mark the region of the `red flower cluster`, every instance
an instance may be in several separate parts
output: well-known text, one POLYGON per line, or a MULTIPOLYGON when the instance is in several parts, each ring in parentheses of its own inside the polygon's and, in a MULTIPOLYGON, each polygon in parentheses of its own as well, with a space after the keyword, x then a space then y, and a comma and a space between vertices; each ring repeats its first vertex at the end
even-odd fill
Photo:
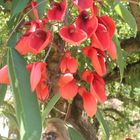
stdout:
MULTIPOLYGON (((75 76, 78 66, 76 59, 72 57, 70 52, 65 46, 66 53, 62 58, 60 63, 60 67, 61 75, 58 81, 59 88, 59 92, 62 97, 66 99, 71 99, 75 97, 79 93, 83 100, 83 105, 86 112, 91 118, 96 112, 97 102, 102 103, 106 100, 105 87, 105 83, 101 76, 106 75, 106 64, 105 66, 106 59, 105 50, 110 55, 113 60, 116 59, 117 55, 115 44, 113 43, 112 38, 115 32, 115 23, 110 17, 106 16, 98 16, 98 9, 95 4, 94 0, 71 0, 74 5, 78 10, 79 14, 75 20, 73 24, 65 25, 59 29, 59 34, 64 41, 72 45, 79 45, 87 39, 90 39, 91 43, 89 46, 85 46, 82 50, 84 56, 89 57, 93 66, 95 71, 91 71, 87 70, 83 72, 81 78, 91 86, 88 92, 84 86, 83 88, 78 80, 80 86, 78 87, 75 76)), ((36 7, 36 2, 32 1, 28 6, 33 8, 33 12, 36 19, 32 21, 24 23, 22 27, 30 26, 23 34, 17 43, 15 48, 19 53, 26 56, 29 52, 35 54, 35 55, 39 53, 48 46, 53 39, 50 31, 46 29, 46 24, 51 21, 60 22, 65 21, 66 12, 67 8, 67 0, 63 0, 59 2, 55 2, 54 0, 51 3, 51 8, 47 12, 47 18, 39 19, 38 13, 36 7)), ((45 62, 34 62, 34 63, 27 65, 27 69, 30 73, 30 77, 31 91, 36 90, 37 94, 39 100, 43 101, 47 99, 49 92, 47 82, 47 67, 45 62)), ((8 71, 8 67, 6 66, 0 70, 0 83, 9 84, 8 71)))

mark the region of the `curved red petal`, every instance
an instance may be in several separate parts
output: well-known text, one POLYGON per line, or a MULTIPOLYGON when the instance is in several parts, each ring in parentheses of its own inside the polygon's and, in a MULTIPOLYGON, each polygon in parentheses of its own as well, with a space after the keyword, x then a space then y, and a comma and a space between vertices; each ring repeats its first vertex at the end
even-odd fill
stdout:
POLYGON ((37 8, 36 5, 37 7, 37 3, 33 1, 32 0, 31 4, 35 18, 38 19, 39 19, 37 8))
POLYGON ((115 28, 116 28, 114 20, 108 16, 102 16, 100 17, 99 18, 99 22, 100 22, 106 26, 108 31, 109 31, 109 33, 111 37, 112 38, 115 32, 115 28))
POLYGON ((62 38, 64 40, 69 43, 73 45, 77 45, 81 43, 87 38, 87 34, 82 30, 75 28, 74 25, 69 25, 71 26, 65 26, 60 29, 60 35, 62 38))
POLYGON ((98 9, 96 5, 95 6, 95 2, 93 2, 93 6, 91 7, 91 11, 92 15, 93 15, 97 16, 98 14, 98 9))
POLYGON ((89 56, 89 53, 92 48, 92 46, 87 46, 83 48, 82 51, 85 56, 89 56))
POLYGON ((90 70, 87 70, 83 72, 81 78, 82 76, 82 79, 89 83, 90 83, 91 79, 93 78, 92 73, 90 70))
POLYGON ((72 80, 72 81, 68 83, 64 86, 63 87, 59 87, 59 92, 61 96, 62 97, 66 99, 71 99, 76 96, 76 95, 78 91, 78 87, 75 80, 72 80))
POLYGON ((4 67, 0 69, 0 84, 9 84, 9 80, 8 71, 8 65, 5 65, 4 67))
POLYGON ((65 73, 67 69, 67 63, 66 65, 67 58, 65 56, 63 57, 62 58, 59 66, 62 73, 65 73))
POLYGON ((63 1, 59 3, 57 2, 53 2, 52 4, 54 8, 48 10, 47 15, 49 20, 52 20, 63 21, 64 19, 65 14, 67 5, 66 2, 66 0, 63 0, 63 1))
POLYGON ((28 44, 30 49, 33 54, 37 54, 41 52, 45 47, 47 47, 51 40, 51 32, 50 31, 46 32, 42 30, 37 30, 31 34, 29 40, 29 44, 28 44))
POLYGON ((86 11, 82 11, 76 20, 76 25, 78 28, 83 30, 87 33, 88 37, 91 37, 91 35, 94 34, 92 33, 96 31, 98 25, 98 21, 96 17, 95 16, 89 17, 89 15, 86 11))
POLYGON ((32 68, 30 78, 31 89, 33 92, 39 83, 41 79, 41 64, 39 63, 34 63, 32 68))
POLYGON ((49 94, 48 95, 49 92, 48 87, 45 83, 45 88, 43 84, 43 88, 42 89, 42 84, 44 83, 40 83, 36 88, 37 96, 40 101, 44 101, 48 98, 49 94))
POLYGON ((86 112, 87 112, 88 116, 92 117, 94 117, 92 116, 96 114, 97 106, 96 100, 92 94, 88 92, 84 92, 86 93, 83 93, 82 97, 83 101, 83 105, 86 112))
POLYGON ((107 50, 108 53, 113 60, 115 60, 117 57, 117 52, 116 47, 113 41, 111 41, 111 45, 107 50))
POLYGON ((100 103, 102 103, 106 100, 107 96, 106 98, 105 87, 105 83, 103 79, 101 78, 103 77, 101 77, 95 73, 94 74, 94 78, 92 82, 90 84, 90 91, 97 99, 100 103))
POLYGON ((67 74, 62 75, 59 79, 58 83, 60 87, 64 87, 66 85, 74 79, 73 75, 70 73, 65 73, 67 74))
POLYGON ((77 71, 78 65, 76 60, 74 60, 76 59, 72 57, 68 59, 67 63, 67 67, 70 73, 75 73, 77 71))
POLYGON ((22 55, 26 55, 29 51, 30 53, 30 50, 28 46, 28 43, 30 35, 29 33, 25 33, 19 40, 17 43, 15 49, 22 55))
MULTIPOLYGON (((88 53, 88 57, 90 57, 92 64, 95 70, 99 75, 103 76, 106 72, 106 68, 104 60, 104 58, 96 49, 92 47, 88 53)), ((88 47, 89 49, 89 46, 88 47)))
POLYGON ((99 49, 103 51, 108 49, 110 46, 111 41, 109 33, 106 28, 103 24, 98 24, 98 27, 95 34, 93 34, 92 39, 92 46, 94 46, 94 47, 99 49))
POLYGON ((81 10, 81 11, 86 9, 92 7, 93 3, 93 0, 72 0, 73 4, 80 10, 81 10))

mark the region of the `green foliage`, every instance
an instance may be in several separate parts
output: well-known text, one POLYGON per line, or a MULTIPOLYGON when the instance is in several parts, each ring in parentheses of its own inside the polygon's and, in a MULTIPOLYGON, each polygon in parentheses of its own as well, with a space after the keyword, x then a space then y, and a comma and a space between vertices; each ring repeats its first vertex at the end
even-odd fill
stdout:
POLYGON ((115 10, 118 15, 127 23, 128 23, 128 24, 131 28, 131 30, 132 28, 134 32, 137 33, 137 26, 135 18, 133 16, 130 12, 122 3, 118 2, 117 2, 114 7, 115 10))
POLYGON ((20 13, 26 6, 29 1, 30 0, 13 0, 12 5, 12 16, 14 16, 20 13))
POLYGON ((16 104, 16 110, 18 122, 20 129, 21 140, 37 140, 40 138, 41 134, 41 120, 40 113, 36 97, 36 94, 33 94, 30 89, 29 76, 29 75, 26 69, 26 64, 23 58, 14 50, 9 48, 8 55, 8 64, 10 80, 11 85, 15 100, 16 104))

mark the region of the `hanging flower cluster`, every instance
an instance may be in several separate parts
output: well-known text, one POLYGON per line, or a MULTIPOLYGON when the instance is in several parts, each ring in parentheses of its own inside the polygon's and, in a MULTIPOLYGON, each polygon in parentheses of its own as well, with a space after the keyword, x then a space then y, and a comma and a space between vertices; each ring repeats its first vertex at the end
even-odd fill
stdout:
MULTIPOLYGON (((114 61, 117 56, 116 48, 112 38, 115 32, 115 24, 113 20, 108 16, 98 16, 98 9, 95 4, 94 0, 71 0, 72 4, 77 8, 79 14, 73 23, 68 25, 64 24, 58 32, 63 41, 75 47, 76 45, 80 46, 86 39, 90 39, 90 46, 86 46, 83 48, 81 48, 83 55, 90 58, 94 71, 86 70, 81 74, 81 80, 90 85, 90 89, 87 89, 76 78, 76 74, 78 74, 78 64, 77 60, 73 57, 69 48, 65 45, 63 49, 65 53, 61 59, 59 67, 60 71, 60 76, 58 80, 58 90, 61 96, 66 99, 71 99, 75 97, 79 93, 83 100, 83 105, 86 112, 91 117, 96 113, 97 103, 103 103, 106 99, 105 87, 105 83, 102 77, 106 74, 106 51, 114 61)), ((36 19, 23 24, 22 27, 29 27, 23 34, 20 38, 15 47, 16 50, 22 55, 26 55, 31 52, 34 55, 40 54, 42 50, 49 46, 50 42, 53 41, 53 37, 51 31, 46 29, 47 23, 59 22, 65 23, 66 17, 69 13, 68 4, 67 0, 61 0, 59 3, 53 0, 50 5, 51 7, 47 11, 47 15, 44 19, 39 19, 38 12, 35 6, 37 3, 33 1, 27 6, 33 8, 33 12, 36 19)), ((49 94, 48 81, 47 70, 47 66, 46 62, 39 61, 27 65, 27 69, 30 74, 30 83, 32 92, 36 90, 37 95, 39 100, 44 101, 48 98, 49 94)), ((6 64, 0 71, 0 83, 5 84, 9 84, 8 71, 8 67, 6 64)))

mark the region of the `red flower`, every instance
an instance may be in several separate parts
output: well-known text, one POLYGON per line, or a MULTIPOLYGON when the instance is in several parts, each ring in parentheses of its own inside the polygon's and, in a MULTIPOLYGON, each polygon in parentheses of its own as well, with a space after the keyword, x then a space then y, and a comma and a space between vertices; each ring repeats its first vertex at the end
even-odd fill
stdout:
POLYGON ((64 73, 75 73, 77 71, 78 65, 75 59, 76 58, 71 57, 71 55, 69 51, 67 52, 66 53, 62 58, 60 65, 61 72, 64 73))
POLYGON ((102 103, 106 100, 105 85, 105 83, 103 79, 98 74, 94 72, 94 73, 88 70, 86 72, 85 70, 82 74, 82 78, 87 82, 90 83, 90 91, 99 102, 102 103))
POLYGON ((48 93, 47 78, 46 67, 46 63, 44 62, 35 62, 35 63, 27 65, 27 70, 31 72, 30 77, 30 81, 32 93, 36 88, 37 95, 39 100, 43 101, 48 98, 48 93))
POLYGON ((102 17, 98 17, 98 23, 99 21, 98 27, 96 31, 91 38, 92 42, 92 45, 97 48, 103 51, 106 50, 110 49, 111 50, 113 49, 109 47, 112 47, 112 38, 115 32, 115 24, 113 20, 114 19, 109 18, 111 17, 105 16, 100 16, 102 17))
POLYGON ((85 88, 81 87, 79 89, 79 93, 82 97, 83 101, 84 110, 87 112, 88 116, 93 117, 93 115, 95 115, 97 107, 96 99, 94 97, 90 92, 87 92, 85 88))
POLYGON ((107 29, 109 33, 111 38, 112 38, 115 32, 115 27, 116 29, 115 24, 115 23, 113 19, 107 16, 101 16, 98 18, 99 22, 99 23, 103 24, 107 29))
POLYGON ((111 40, 110 35, 107 29, 104 25, 99 23, 97 29, 95 33, 94 32, 91 38, 92 43, 92 47, 93 45, 96 49, 97 48, 103 51, 108 49, 110 46, 110 44, 111 40))
POLYGON ((53 8, 48 10, 47 15, 48 15, 48 19, 51 20, 63 21, 64 19, 65 14, 67 5, 66 0, 61 1, 63 2, 54 2, 53 0, 52 5, 53 8))
POLYGON ((60 35, 62 38, 64 40, 69 43, 73 45, 77 45, 84 41, 87 37, 87 35, 84 31, 77 28, 73 25, 68 25, 70 26, 65 26, 60 29, 60 35))
POLYGON ((92 7, 93 1, 94 0, 72 0, 73 4, 80 10, 81 10, 81 11, 86 9, 92 7))
POLYGON ((79 15, 76 21, 76 25, 78 28, 83 30, 87 33, 88 37, 92 37, 90 36, 94 33, 92 32, 96 32, 94 31, 96 30, 98 25, 98 21, 96 17, 94 16, 90 17, 87 11, 82 11, 79 15))
POLYGON ((9 80, 8 71, 8 65, 5 65, 4 67, 0 69, 0 84, 9 84, 9 80))
POLYGON ((67 74, 62 75, 59 80, 58 82, 59 86, 59 92, 62 97, 66 99, 72 99, 75 95, 76 97, 76 95, 78 91, 78 87, 74 78, 72 74, 71 73, 67 73, 67 74))
POLYGON ((20 39, 17 43, 16 48, 16 49, 20 54, 25 55, 29 52, 32 52, 33 54, 37 54, 41 52, 45 47, 47 47, 51 40, 51 34, 49 30, 48 32, 41 30, 36 30, 35 32, 31 33, 25 33, 20 39))
POLYGON ((100 51, 102 50, 96 49, 95 48, 91 46, 88 46, 84 48, 83 51, 84 55, 89 57, 91 60, 93 66, 96 72, 101 76, 104 76, 102 75, 106 74, 106 69, 105 62, 104 58, 105 60, 105 56, 104 52, 100 51))

